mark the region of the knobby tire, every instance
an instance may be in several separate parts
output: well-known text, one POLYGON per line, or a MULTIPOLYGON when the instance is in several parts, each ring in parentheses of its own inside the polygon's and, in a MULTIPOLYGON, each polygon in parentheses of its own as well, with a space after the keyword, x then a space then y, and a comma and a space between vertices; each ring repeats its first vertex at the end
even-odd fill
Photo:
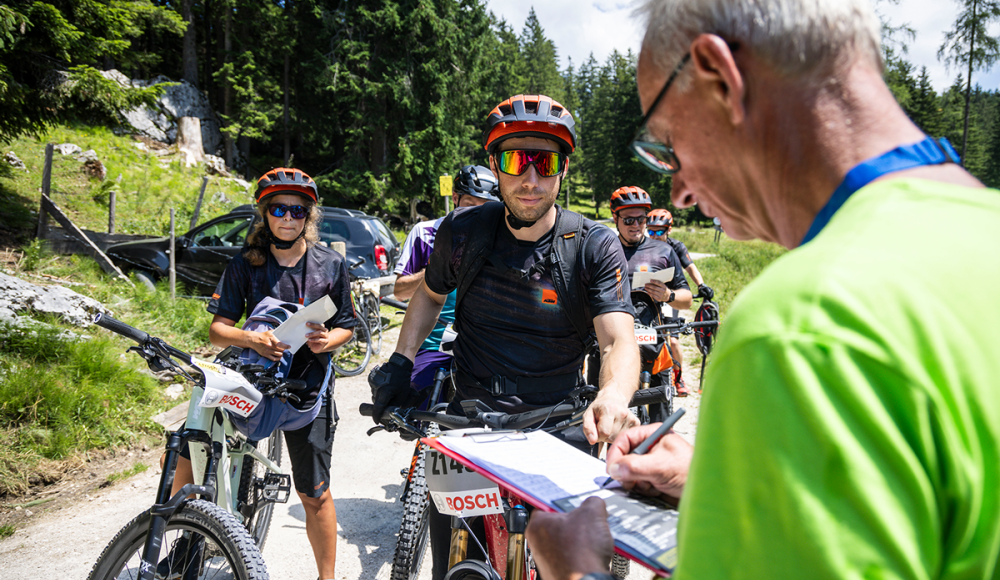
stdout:
MULTIPOLYGON (((429 499, 425 473, 425 452, 429 446, 420 443, 416 464, 404 498, 404 513, 399 532, 392 565, 391 580, 417 580, 420 570, 429 542, 429 499)), ((429 437, 441 432, 436 424, 431 423, 426 430, 429 437)))
MULTIPOLYGON (((259 502, 263 500, 263 491, 254 483, 262 485, 268 470, 265 466, 251 456, 246 454, 243 458, 243 464, 237 498, 237 509, 246 506, 252 505, 255 499, 259 502)), ((268 533, 275 504, 271 502, 266 504, 245 520, 244 524, 260 551, 262 550, 268 533)), ((269 437, 258 442, 257 448, 275 464, 280 465, 282 453, 282 437, 280 431, 275 430, 269 437)))
MULTIPOLYGON (((270 580, 261 553, 243 525, 217 505, 204 500, 191 500, 175 513, 166 526, 158 564, 170 569, 169 579, 175 576, 189 578, 194 572, 197 579, 232 578, 236 580, 270 580), (194 559, 175 557, 181 550, 173 551, 185 532, 203 540, 200 557, 194 559)), ((147 510, 130 522, 112 539, 95 564, 87 580, 116 580, 120 578, 138 578, 142 554, 151 516, 147 510)))
POLYGON ((371 294, 366 294, 364 297, 366 317, 372 342, 372 353, 377 356, 380 352, 382 344, 382 323, 379 298, 371 294))
POLYGON ((333 366, 337 373, 347 377, 356 376, 364 372, 372 357, 372 347, 371 336, 366 319, 359 318, 353 330, 353 336, 348 342, 333 353, 333 366))

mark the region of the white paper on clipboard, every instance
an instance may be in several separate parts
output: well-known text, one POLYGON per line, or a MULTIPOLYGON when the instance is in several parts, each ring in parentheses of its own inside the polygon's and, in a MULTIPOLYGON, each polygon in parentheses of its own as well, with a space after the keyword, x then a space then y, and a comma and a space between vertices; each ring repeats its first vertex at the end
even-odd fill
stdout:
POLYGON ((310 321, 322 325, 336 314, 337 308, 328 295, 324 295, 322 299, 318 300, 299 310, 280 325, 273 332, 274 336, 286 344, 290 345, 290 350, 293 354, 307 341, 305 334, 314 331, 305 325, 310 321))
POLYGON ((656 280, 666 284, 674 279, 674 268, 670 267, 665 269, 654 272, 637 272, 633 273, 632 286, 633 289, 640 289, 646 285, 649 281, 656 280))

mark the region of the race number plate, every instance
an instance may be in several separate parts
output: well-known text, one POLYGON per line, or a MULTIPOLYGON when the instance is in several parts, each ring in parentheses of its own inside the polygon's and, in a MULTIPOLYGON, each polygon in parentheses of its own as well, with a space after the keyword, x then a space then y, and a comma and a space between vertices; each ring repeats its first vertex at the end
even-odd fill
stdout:
POLYGON ((196 360, 192 358, 192 364, 201 369, 204 375, 204 393, 198 405, 202 407, 221 407, 239 416, 248 417, 262 400, 262 394, 249 383, 241 374, 216 364, 196 360))
POLYGON ((491 514, 499 514, 503 512, 499 489, 496 485, 467 467, 433 449, 428 449, 425 454, 425 474, 431 497, 440 513, 454 516, 467 517, 491 514))
POLYGON ((635 327, 635 335, 637 343, 641 345, 647 344, 654 345, 657 343, 657 333, 653 328, 637 325, 635 327))

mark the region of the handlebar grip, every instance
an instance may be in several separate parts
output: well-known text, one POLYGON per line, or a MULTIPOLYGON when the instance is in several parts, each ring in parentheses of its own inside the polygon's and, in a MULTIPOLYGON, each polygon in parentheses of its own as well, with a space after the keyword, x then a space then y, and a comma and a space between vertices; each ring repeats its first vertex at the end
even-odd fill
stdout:
POLYGON ((630 406, 645 405, 664 402, 667 400, 666 391, 667 387, 662 385, 653 388, 638 390, 633 395, 630 406))
POLYGON ((407 310, 408 306, 406 303, 386 297, 380 298, 380 302, 389 306, 405 311, 407 310))
POLYGON ((371 417, 373 413, 374 405, 369 403, 362 403, 359 408, 359 411, 362 416, 371 417))
POLYGON ((140 330, 102 313, 98 313, 92 322, 97 325, 117 333, 127 338, 129 338, 140 344, 146 343, 149 339, 149 335, 145 332, 140 330))

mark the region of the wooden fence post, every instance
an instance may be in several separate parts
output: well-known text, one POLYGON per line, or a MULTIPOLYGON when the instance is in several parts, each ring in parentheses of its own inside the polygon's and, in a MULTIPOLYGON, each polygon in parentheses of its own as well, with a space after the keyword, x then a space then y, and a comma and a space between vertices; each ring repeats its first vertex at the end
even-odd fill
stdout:
POLYGON ((210 176, 204 176, 199 195, 191 220, 190 227, 189 229, 193 229, 196 226, 206 189, 210 179, 210 176))
POLYGON ((116 203, 116 191, 112 189, 109 195, 109 203, 108 226, 108 233, 114 235, 115 231, 116 203))
POLYGON ((175 208, 170 208, 170 231, 169 254, 169 282, 171 298, 172 300, 176 298, 175 286, 176 280, 176 273, 175 250, 176 246, 175 241, 175 208))
POLYGON ((52 166, 54 145, 50 143, 46 145, 45 156, 45 161, 41 186, 43 199, 40 203, 39 213, 36 234, 36 238, 40 239, 44 239, 48 226, 48 214, 44 202, 44 198, 50 197, 51 181, 51 170, 52 166))

